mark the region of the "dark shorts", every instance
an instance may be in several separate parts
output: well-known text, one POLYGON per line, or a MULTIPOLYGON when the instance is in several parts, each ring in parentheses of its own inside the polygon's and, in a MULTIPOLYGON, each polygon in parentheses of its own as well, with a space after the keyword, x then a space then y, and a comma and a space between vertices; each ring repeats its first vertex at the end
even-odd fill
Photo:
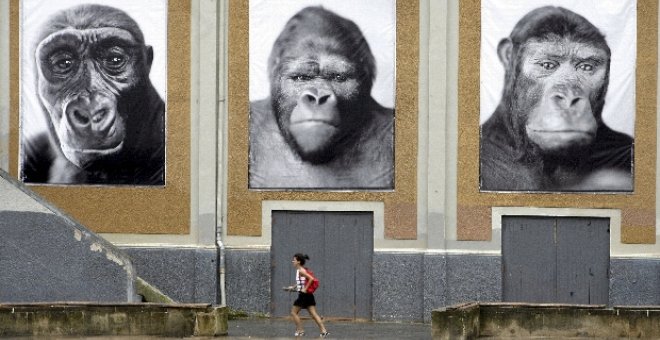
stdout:
POLYGON ((299 292, 298 298, 294 301, 293 305, 305 309, 309 307, 310 306, 315 306, 316 304, 315 299, 313 294, 303 293, 299 292))

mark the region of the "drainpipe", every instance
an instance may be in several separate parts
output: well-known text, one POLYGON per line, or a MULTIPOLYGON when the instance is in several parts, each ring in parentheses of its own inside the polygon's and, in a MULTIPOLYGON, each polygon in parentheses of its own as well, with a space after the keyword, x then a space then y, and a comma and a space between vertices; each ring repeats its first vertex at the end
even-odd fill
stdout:
POLYGON ((216 171, 217 176, 216 185, 222 190, 216 190, 216 208, 219 199, 222 204, 217 210, 216 217, 217 232, 216 235, 216 244, 219 251, 218 260, 220 288, 220 302, 222 306, 227 306, 226 293, 226 279, 225 275, 226 265, 225 246, 223 240, 224 227, 223 223, 226 223, 225 213, 227 205, 226 194, 226 182, 227 176, 226 171, 228 146, 226 119, 222 118, 227 116, 227 77, 222 75, 227 75, 228 69, 227 61, 228 49, 228 28, 229 8, 228 1, 218 1, 216 6, 216 36, 218 40, 217 50, 218 66, 216 69, 217 89, 216 97, 218 100, 217 110, 216 129, 218 136, 217 140, 222 142, 216 149, 216 160, 222 160, 221 167, 216 171))
POLYGON ((220 301, 220 306, 226 306, 225 278, 225 247, 222 241, 222 227, 218 225, 218 231, 216 239, 216 246, 218 250, 218 262, 219 270, 218 268, 219 273, 220 301))

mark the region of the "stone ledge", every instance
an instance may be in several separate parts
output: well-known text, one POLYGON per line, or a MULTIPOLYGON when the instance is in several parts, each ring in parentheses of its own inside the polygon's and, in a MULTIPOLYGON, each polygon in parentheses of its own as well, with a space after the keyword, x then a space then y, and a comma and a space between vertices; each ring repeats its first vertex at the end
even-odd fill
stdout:
POLYGON ((128 303, 117 304, 109 303, 82 303, 58 302, 56 303, 36 303, 0 304, 0 338, 16 336, 112 336, 116 335, 137 336, 187 337, 192 336, 215 336, 228 334, 227 306, 212 306, 208 304, 172 304, 128 303))
POLYGON ((432 329, 433 339, 472 339, 480 337, 491 338, 495 337, 518 338, 543 337, 643 338, 660 338, 660 306, 619 306, 607 309, 604 305, 531 304, 521 303, 466 303, 432 311, 432 329))

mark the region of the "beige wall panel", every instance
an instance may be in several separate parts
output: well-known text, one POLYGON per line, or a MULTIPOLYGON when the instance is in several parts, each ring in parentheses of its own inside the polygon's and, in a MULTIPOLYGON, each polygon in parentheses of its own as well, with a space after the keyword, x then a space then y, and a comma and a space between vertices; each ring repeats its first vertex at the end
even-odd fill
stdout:
POLYGON ((634 159, 635 173, 634 194, 543 194, 521 193, 483 193, 479 191, 479 66, 480 36, 480 0, 475 0, 460 1, 459 48, 459 128, 459 133, 457 232, 458 240, 477 240, 488 241, 491 237, 491 220, 485 217, 493 206, 567 208, 610 208, 622 210, 622 224, 621 243, 655 243, 656 127, 657 73, 648 71, 657 69, 657 22, 658 2, 651 0, 638 0, 638 41, 636 95, 635 152, 634 159))
POLYGON ((261 236, 262 230, 261 201, 266 200, 332 201, 381 201, 385 203, 385 237, 389 239, 417 239, 417 137, 418 93, 419 4, 414 1, 397 1, 396 98, 395 155, 395 190, 391 192, 320 192, 254 191, 248 190, 248 121, 249 107, 248 92, 248 0, 231 0, 229 11, 229 75, 228 79, 229 143, 227 196, 228 210, 227 236, 261 236))

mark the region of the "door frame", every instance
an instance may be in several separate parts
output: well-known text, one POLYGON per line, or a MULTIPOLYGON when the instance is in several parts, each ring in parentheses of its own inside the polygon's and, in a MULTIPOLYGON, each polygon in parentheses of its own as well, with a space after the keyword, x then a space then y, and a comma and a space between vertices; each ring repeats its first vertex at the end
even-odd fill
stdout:
MULTIPOLYGON (((610 224, 610 259, 617 257, 627 256, 631 254, 638 254, 645 245, 631 244, 625 244, 621 243, 621 210, 617 209, 589 209, 567 208, 547 208, 525 207, 492 207, 491 212, 491 222, 493 247, 501 254, 501 242, 502 220, 502 216, 530 216, 553 217, 592 217, 596 218, 600 217, 609 218, 610 224)), ((654 248, 655 245, 648 245, 654 248)))
POLYGON ((320 315, 326 317, 356 320, 371 320, 373 316, 372 301, 374 241, 373 233, 374 223, 374 214, 369 211, 309 211, 297 210, 276 210, 281 216, 277 223, 274 219, 275 213, 271 214, 273 227, 277 224, 285 228, 290 225, 294 230, 282 231, 272 228, 271 261, 270 269, 271 281, 271 314, 285 317, 298 294, 282 292, 280 285, 291 285, 295 271, 291 267, 289 258, 295 252, 310 254, 310 262, 309 266, 322 281, 319 294, 315 294, 320 315), (306 239, 313 243, 304 242, 296 249, 290 249, 290 243, 298 243, 306 239))

